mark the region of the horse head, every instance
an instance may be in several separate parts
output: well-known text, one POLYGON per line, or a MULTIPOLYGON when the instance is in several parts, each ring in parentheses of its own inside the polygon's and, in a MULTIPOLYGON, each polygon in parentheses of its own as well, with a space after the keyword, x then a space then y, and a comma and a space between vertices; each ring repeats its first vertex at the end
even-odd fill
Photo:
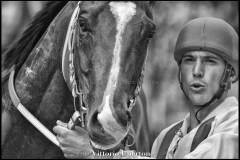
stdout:
MULTIPOLYGON (((142 73, 147 53, 147 48, 149 40, 153 35, 155 29, 148 3, 144 2, 80 2, 75 10, 75 21, 73 20, 75 27, 71 39, 71 35, 65 40, 70 39, 71 43, 65 42, 64 53, 64 57, 68 53, 74 52, 72 66, 74 66, 74 76, 76 80, 76 85, 83 95, 82 100, 84 107, 88 110, 86 115, 87 123, 87 128, 93 147, 102 150, 107 150, 116 147, 125 137, 129 131, 131 124, 131 110, 140 89, 143 73, 142 73), (70 50, 68 45, 72 46, 70 50)), ((74 91, 73 83, 70 79, 65 78, 70 89, 74 91)))

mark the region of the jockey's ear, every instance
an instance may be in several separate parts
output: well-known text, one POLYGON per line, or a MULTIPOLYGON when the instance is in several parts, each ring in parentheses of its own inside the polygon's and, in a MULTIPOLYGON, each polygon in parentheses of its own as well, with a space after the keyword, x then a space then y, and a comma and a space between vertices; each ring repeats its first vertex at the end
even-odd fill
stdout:
POLYGON ((230 75, 230 79, 231 83, 235 83, 237 80, 237 76, 234 70, 232 68, 230 75))

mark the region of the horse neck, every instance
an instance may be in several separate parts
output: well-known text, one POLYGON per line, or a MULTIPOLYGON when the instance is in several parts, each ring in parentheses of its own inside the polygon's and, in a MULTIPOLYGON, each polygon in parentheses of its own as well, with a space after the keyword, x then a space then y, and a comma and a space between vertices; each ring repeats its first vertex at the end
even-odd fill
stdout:
POLYGON ((65 37, 67 31, 68 23, 67 23, 72 11, 69 7, 74 7, 71 5, 67 5, 65 9, 63 9, 53 21, 50 25, 45 33, 31 52, 29 56, 25 62, 19 70, 19 71, 15 77, 15 84, 16 92, 20 99, 22 104, 28 105, 30 110, 36 108, 41 102, 44 97, 44 94, 53 87, 65 90, 66 86, 63 77, 61 69, 61 62, 63 45, 65 37))
MULTIPOLYGON (((15 86, 16 92, 20 99, 22 104, 27 104, 32 101, 34 101, 36 105, 36 100, 40 100, 43 96, 45 92, 50 85, 52 80, 55 76, 57 70, 58 60, 54 58, 53 53, 52 53, 48 51, 53 49, 52 48, 51 43, 48 43, 44 42, 46 43, 41 43, 38 47, 34 48, 30 55, 17 74, 15 80, 15 86)), ((45 39, 42 40, 45 41, 45 39)))

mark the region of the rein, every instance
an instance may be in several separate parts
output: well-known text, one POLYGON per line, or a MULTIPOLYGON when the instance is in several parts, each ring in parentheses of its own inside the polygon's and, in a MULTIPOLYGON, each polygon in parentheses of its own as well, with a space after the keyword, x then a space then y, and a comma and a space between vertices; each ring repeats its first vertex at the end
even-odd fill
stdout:
POLYGON ((46 137, 52 142, 59 147, 60 145, 54 134, 50 131, 36 118, 32 115, 32 113, 27 110, 21 103, 16 93, 14 85, 14 78, 15 70, 15 66, 13 66, 13 69, 10 74, 8 85, 9 94, 12 101, 17 110, 35 127, 46 137))

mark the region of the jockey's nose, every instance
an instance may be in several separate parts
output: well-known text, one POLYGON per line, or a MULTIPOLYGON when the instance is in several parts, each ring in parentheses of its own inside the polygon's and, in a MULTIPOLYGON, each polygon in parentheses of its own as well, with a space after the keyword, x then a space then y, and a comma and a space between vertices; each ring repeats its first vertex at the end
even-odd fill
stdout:
POLYGON ((200 60, 196 60, 195 65, 194 63, 192 74, 193 72, 193 77, 199 78, 203 77, 204 73, 202 72, 204 72, 203 69, 203 65, 200 60))

